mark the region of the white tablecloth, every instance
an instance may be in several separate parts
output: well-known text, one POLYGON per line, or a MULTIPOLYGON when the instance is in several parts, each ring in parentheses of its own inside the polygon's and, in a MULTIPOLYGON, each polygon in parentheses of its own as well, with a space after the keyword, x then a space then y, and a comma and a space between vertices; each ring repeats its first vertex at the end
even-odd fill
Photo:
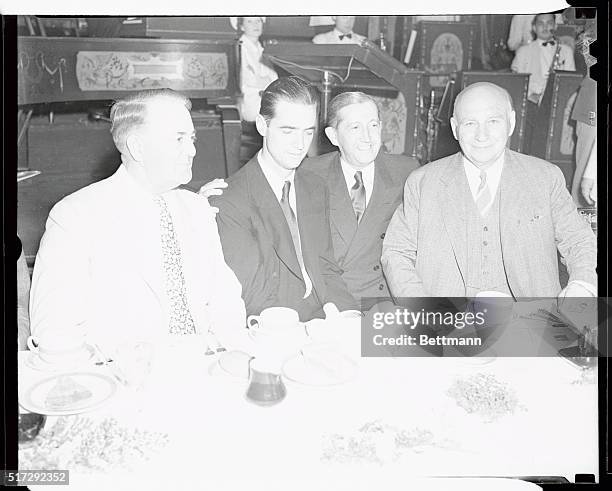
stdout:
MULTIPOLYGON (((429 476, 563 476, 573 482, 575 473, 597 473, 598 440, 597 425, 597 382, 591 373, 590 377, 562 358, 498 358, 485 365, 477 359, 441 358, 359 358, 357 376, 348 383, 329 387, 308 387, 286 380, 287 398, 276 406, 262 408, 245 400, 247 381, 220 371, 213 358, 203 356, 201 351, 179 346, 156 352, 156 362, 147 390, 135 395, 121 387, 109 403, 84 416, 98 421, 111 416, 126 426, 166 433, 169 444, 130 472, 103 476, 80 472, 71 474, 71 488, 127 484, 143 489, 188 489, 195 483, 212 485, 207 489, 234 489, 248 485, 249 489, 274 489, 318 486, 336 489, 369 489, 383 485, 389 489, 408 489, 406 480, 429 476), (423 444, 397 452, 385 452, 385 442, 380 442, 378 459, 369 462, 340 462, 325 458, 325 451, 334 435, 355 435, 369 422, 413 434, 425 431, 428 437, 423 444), (519 405, 514 412, 489 422, 479 414, 469 414, 447 393, 453 382, 479 373, 492 375, 515 391, 519 405)), ((29 353, 20 353, 19 379, 20 391, 46 375, 23 364, 29 353)), ((452 489, 470 482, 469 489, 479 489, 469 480, 445 480, 434 489, 452 489)), ((491 489, 511 489, 529 484, 514 480, 497 480, 491 489)), ((47 428, 57 419, 48 417, 47 428)))

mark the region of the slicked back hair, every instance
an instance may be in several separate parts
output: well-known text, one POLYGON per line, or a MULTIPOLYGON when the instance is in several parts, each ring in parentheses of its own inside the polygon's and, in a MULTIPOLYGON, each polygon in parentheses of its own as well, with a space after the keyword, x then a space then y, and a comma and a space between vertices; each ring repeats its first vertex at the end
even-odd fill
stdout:
POLYGON ((557 23, 556 14, 552 13, 539 13, 534 16, 532 20, 532 25, 535 29, 535 26, 539 17, 543 15, 551 15, 555 24, 557 23))
POLYGON ((267 123, 275 116, 275 108, 280 101, 285 101, 293 103, 301 103, 305 105, 312 105, 318 110, 319 97, 316 89, 312 84, 294 76, 288 77, 281 77, 270 84, 264 91, 262 96, 259 114, 264 118, 267 123))
POLYGON ((153 101, 158 100, 172 101, 184 106, 189 112, 192 106, 191 101, 183 95, 171 89, 165 88, 160 89, 149 89, 137 92, 115 102, 111 108, 110 114, 111 126, 111 133, 116 147, 122 154, 126 152, 125 143, 129 131, 134 128, 145 124, 147 112, 147 105, 153 101))
POLYGON ((373 98, 362 92, 354 91, 340 93, 331 100, 328 110, 327 119, 327 125, 336 128, 339 122, 339 115, 340 110, 349 105, 368 102, 372 102, 377 108, 378 117, 380 118, 380 110, 373 98))

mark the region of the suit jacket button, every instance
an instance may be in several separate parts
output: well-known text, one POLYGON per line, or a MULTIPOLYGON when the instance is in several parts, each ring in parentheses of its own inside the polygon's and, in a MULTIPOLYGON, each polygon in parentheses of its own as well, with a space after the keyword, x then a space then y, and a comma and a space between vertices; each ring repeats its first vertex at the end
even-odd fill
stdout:
POLYGON ((383 291, 382 290, 384 289, 384 285, 382 284, 379 285, 379 290, 383 291))
POLYGON ((380 237, 382 239, 386 238, 385 237, 385 233, 382 233, 380 237))

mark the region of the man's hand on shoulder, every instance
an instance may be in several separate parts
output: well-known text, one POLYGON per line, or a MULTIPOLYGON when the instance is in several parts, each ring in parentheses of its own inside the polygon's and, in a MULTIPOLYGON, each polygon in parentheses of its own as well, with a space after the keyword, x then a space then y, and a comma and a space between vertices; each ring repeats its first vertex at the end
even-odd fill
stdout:
MULTIPOLYGON (((228 184, 222 179, 217 178, 203 185, 200 189, 198 193, 199 195, 204 197, 207 199, 212 196, 219 195, 223 194, 223 189, 227 188, 228 184)), ((218 213, 218 208, 211 206, 212 210, 216 213, 218 213)))

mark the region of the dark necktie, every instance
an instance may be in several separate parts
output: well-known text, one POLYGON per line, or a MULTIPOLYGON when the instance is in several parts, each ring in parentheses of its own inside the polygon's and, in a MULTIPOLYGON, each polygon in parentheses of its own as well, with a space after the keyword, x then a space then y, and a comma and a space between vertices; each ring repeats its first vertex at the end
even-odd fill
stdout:
POLYGON ((161 240, 163 265, 166 282, 166 291, 169 299, 170 309, 169 332, 173 334, 194 334, 196 330, 194 322, 188 307, 186 295, 186 287, 183 269, 181 250, 178 243, 171 216, 168 210, 166 202, 163 197, 158 196, 154 199, 160 209, 161 240))
POLYGON ((352 34, 350 33, 346 33, 348 34, 341 34, 338 36, 340 40, 343 40, 345 38, 352 39, 352 34))
POLYGON ((362 177, 362 171, 357 171, 355 174, 355 183, 350 190, 350 195, 354 211, 358 222, 359 222, 363 215, 365 211, 366 205, 366 193, 362 177))
POLYGON ((553 46, 555 45, 555 41, 554 40, 550 40, 548 41, 542 42, 542 46, 545 46, 549 45, 553 46))
POLYGON ((283 187, 281 200, 280 202, 281 208, 285 216, 290 231, 301 272, 305 279, 307 275, 303 259, 299 236, 299 231, 297 221, 294 213, 291 207, 289 198, 291 183, 290 181, 285 181, 283 187))

